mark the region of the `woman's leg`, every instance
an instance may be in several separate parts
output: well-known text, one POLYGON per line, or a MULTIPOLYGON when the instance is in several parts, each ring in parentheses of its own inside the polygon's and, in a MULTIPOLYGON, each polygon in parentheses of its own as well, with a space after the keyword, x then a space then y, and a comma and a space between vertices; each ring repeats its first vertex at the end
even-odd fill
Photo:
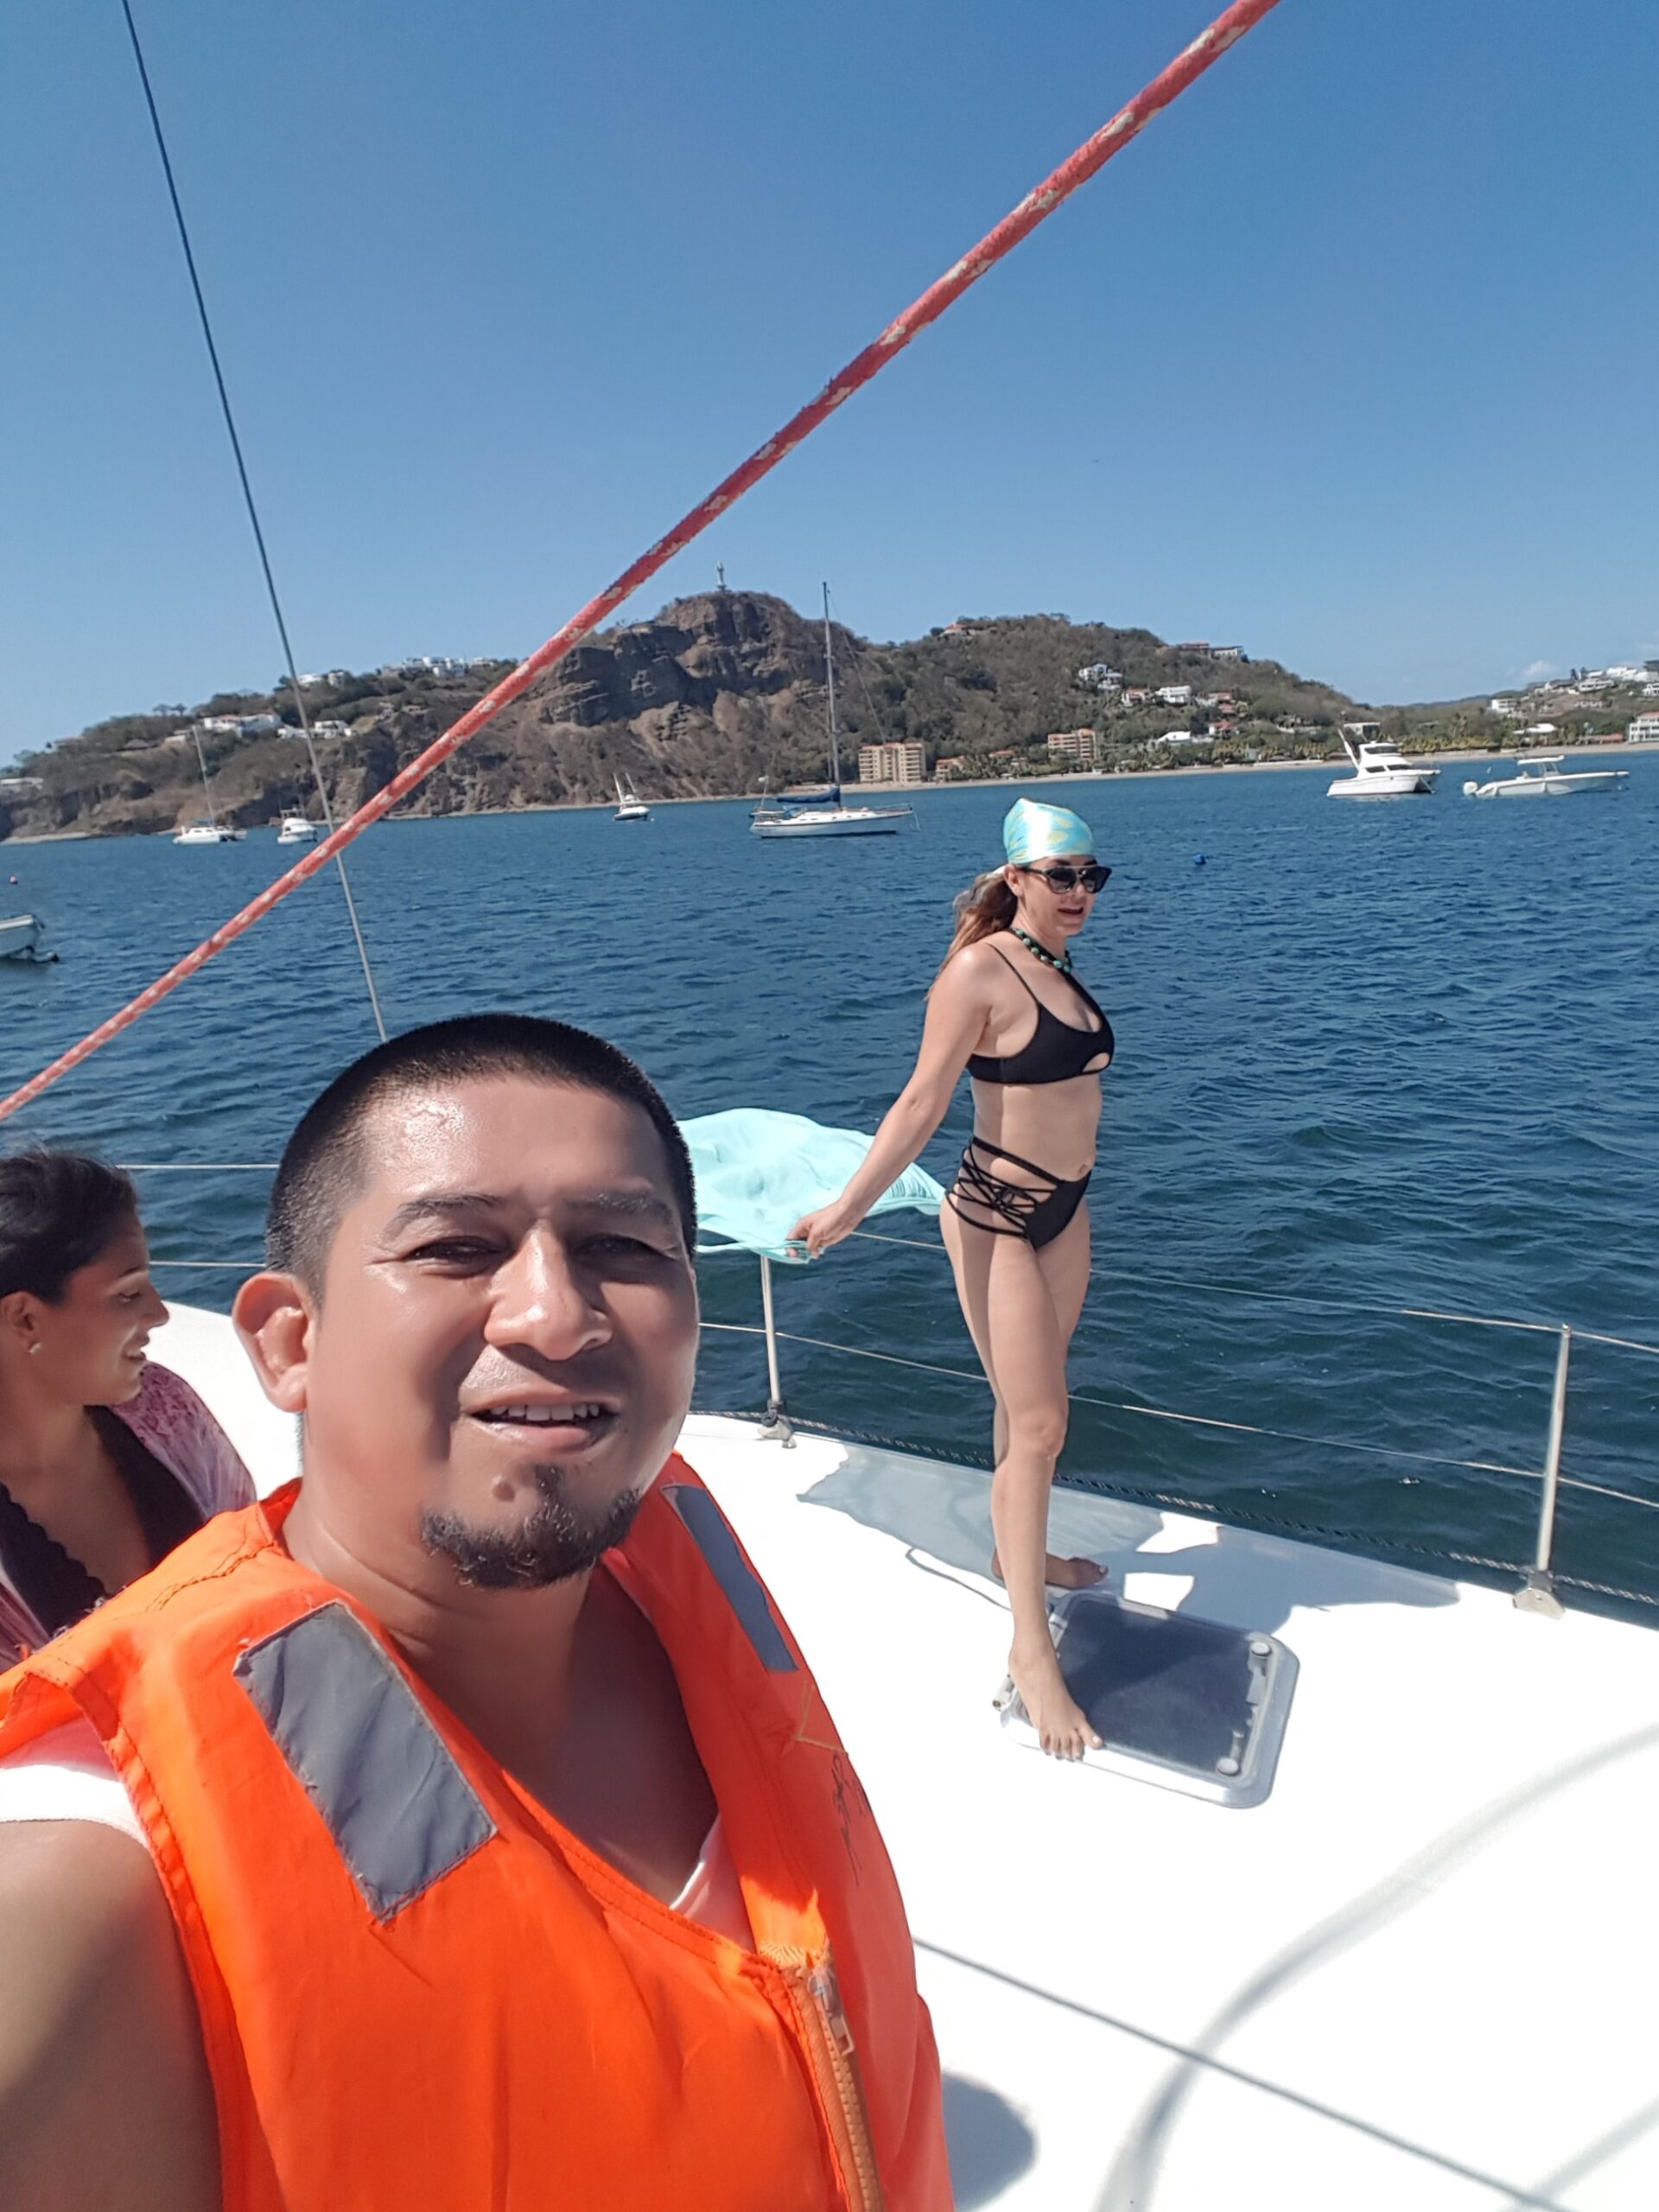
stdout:
MULTIPOLYGON (((1077 1324, 1090 1278, 1090 1245, 1086 1207, 1083 1207, 1059 1237, 1037 1253, 1038 1265, 1049 1287, 1063 1341, 1062 1360, 1077 1324)), ((1007 1455, 1008 1441, 1007 1415, 1000 1395, 979 1314, 983 1300, 975 1299, 975 1312, 969 1312, 957 1245, 949 1231, 944 1237, 957 1272, 958 1294, 972 1338, 994 1393, 993 1466, 1000 1466, 1007 1455)), ((1045 1553, 1045 1580, 1049 1587, 1077 1589, 1106 1580, 1107 1570, 1089 1557, 1045 1553)), ((1000 1556, 994 1551, 990 1570, 998 1580, 1003 1579, 1000 1556)), ((950 1224, 959 1237, 959 1224, 950 1224)))
MULTIPOLYGON (((1038 1264, 1049 1291, 1061 1338, 1062 1370, 1086 1295, 1091 1270, 1090 1238, 1087 1206, 1084 1203, 1061 1235, 1037 1251, 1038 1264)), ((1074 1589, 1090 1586, 1106 1579, 1107 1571, 1090 1557, 1055 1554, 1051 1551, 1046 1554, 1046 1580, 1051 1586, 1074 1589)), ((993 1572, 1000 1572, 997 1560, 993 1560, 993 1572)))
MULTIPOLYGON (((1038 1255, 1022 1238, 992 1236, 947 1213, 941 1221, 965 1317, 996 1396, 1005 1437, 992 1482, 992 1516, 998 1554, 1009 1598, 1014 1632, 1008 1669, 1046 1751, 1072 1758, 1099 1740, 1064 1685, 1049 1628, 1046 1590, 1047 1502, 1068 1420, 1065 1350, 1069 1338, 1038 1255)), ((1081 1243, 1086 1270, 1087 1230, 1074 1221, 1051 1249, 1075 1238, 1081 1243)), ((1070 1306, 1072 1278, 1061 1263, 1059 1279, 1070 1306)))

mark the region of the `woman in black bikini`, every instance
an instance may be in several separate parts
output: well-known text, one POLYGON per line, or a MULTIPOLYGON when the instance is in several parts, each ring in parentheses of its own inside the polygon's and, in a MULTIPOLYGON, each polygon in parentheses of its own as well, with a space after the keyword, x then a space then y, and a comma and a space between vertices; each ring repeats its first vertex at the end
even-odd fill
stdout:
POLYGON ((1095 861, 1092 832, 1073 811, 1020 798, 1004 821, 1005 867, 981 878, 958 899, 957 933, 931 991, 918 1065, 878 1132, 864 1164, 836 1202, 804 1217, 791 1234, 812 1255, 844 1239, 938 1129, 964 1067, 974 1080, 975 1128, 941 1221, 964 1316, 995 1395, 994 1567, 1007 1586, 1014 1630, 1008 1669, 1046 1751, 1072 1758, 1100 1741, 1063 1682, 1049 1627, 1045 1584, 1081 1587, 1103 1577, 1096 1562, 1046 1553, 1047 1502, 1069 1416, 1066 1356, 1086 1290, 1090 1266, 1086 1191, 1096 1154, 1102 1071, 1110 1063, 1115 1044, 1107 1018, 1072 972, 1068 943, 1084 928, 1109 872, 1095 861))

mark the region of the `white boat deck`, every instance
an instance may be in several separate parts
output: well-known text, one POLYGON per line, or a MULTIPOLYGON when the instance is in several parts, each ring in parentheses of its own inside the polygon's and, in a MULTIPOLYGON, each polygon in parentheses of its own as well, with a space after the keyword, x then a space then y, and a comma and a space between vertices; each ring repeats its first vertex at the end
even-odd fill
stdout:
MULTIPOLYGON (((1226 1809, 1122 1776, 1050 1763, 1004 1732, 989 1704, 1007 1658, 1006 1605, 982 1570, 989 1551, 988 1483, 976 1472, 814 1437, 785 1450, 741 1421, 694 1416, 682 1447, 721 1501, 808 1655, 875 1808, 904 1887, 942 2052, 959 2205, 1027 2212, 1464 2212, 1517 2205, 1646 2212, 1659 2202, 1659 2095, 1652 2018, 1659 1945, 1653 1846, 1659 1807, 1659 1635, 1581 1613, 1554 1621, 1516 1612, 1505 1595, 1139 1506, 1063 1492, 1053 1511, 1058 1547, 1096 1553, 1127 1596, 1281 1637, 1300 1668, 1272 1796, 1254 1810, 1226 1809)), ((219 1319, 180 1309, 157 1350, 204 1390, 265 1487, 294 1469, 293 1426, 265 1405, 219 1319)))

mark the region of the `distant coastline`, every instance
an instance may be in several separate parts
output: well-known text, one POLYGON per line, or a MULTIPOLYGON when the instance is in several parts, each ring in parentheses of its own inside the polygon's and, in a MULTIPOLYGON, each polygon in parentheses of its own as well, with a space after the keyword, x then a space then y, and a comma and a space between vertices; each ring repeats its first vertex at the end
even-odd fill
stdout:
MULTIPOLYGON (((1095 785, 1290 771, 1341 772, 1342 758, 1307 756, 1249 762, 1190 763, 1171 767, 1014 777, 961 779, 912 784, 853 783, 844 786, 849 797, 880 792, 885 796, 1010 786, 1083 783, 1095 785)), ((614 801, 572 800, 528 803, 511 807, 486 807, 442 814, 393 813, 385 819, 403 823, 435 823, 525 814, 579 812, 606 816, 613 811, 614 801)), ((1484 760, 1524 760, 1544 749, 1471 747, 1414 755, 1429 765, 1484 760)), ((67 830, 15 834, 5 842, 8 849, 71 842, 110 842, 111 831, 67 830)), ((1659 741, 1561 745, 1554 749, 1578 757, 1611 757, 1659 752, 1659 741)), ((652 810, 759 802, 760 794, 749 791, 653 798, 649 803, 652 810)), ((170 830, 133 834, 171 840, 170 830)))
MULTIPOLYGON (((1622 663, 1511 695, 1402 707, 1370 706, 1252 652, 1052 615, 962 617, 920 639, 882 644, 835 628, 839 766, 868 776, 847 789, 880 792, 1087 774, 1200 774, 1222 767, 1342 764, 1338 739, 1394 743, 1414 758, 1504 757, 1514 743, 1593 748, 1628 727, 1643 740, 1659 721, 1659 664, 1622 663)), ((823 785, 833 749, 823 626, 772 594, 723 589, 675 600, 655 617, 593 636, 493 717, 489 731, 438 763, 398 807, 397 819, 606 807, 624 779, 653 806, 823 785)), ((76 836, 168 836, 205 809, 237 829, 262 832, 286 812, 319 810, 296 697, 281 686, 114 716, 25 756, 0 781, 0 842, 31 843, 76 836)), ((424 656, 359 673, 340 667, 299 679, 317 763, 334 820, 346 818, 410 767, 507 671, 507 663, 424 656)))

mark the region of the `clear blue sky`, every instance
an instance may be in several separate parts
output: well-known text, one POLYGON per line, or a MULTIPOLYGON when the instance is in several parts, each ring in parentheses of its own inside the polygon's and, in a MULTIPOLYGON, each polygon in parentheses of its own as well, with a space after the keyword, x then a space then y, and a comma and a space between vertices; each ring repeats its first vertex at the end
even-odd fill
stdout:
MULTIPOLYGON (((1659 7, 1634 0, 1288 0, 1134 147, 629 607, 640 615, 715 575, 808 603, 828 575, 846 620, 874 637, 909 636, 959 613, 1049 610, 1242 645, 1376 701, 1455 695, 1516 680, 1531 666, 1659 653, 1659 7)), ((324 0, 137 0, 302 668, 531 648, 782 418, 1202 26, 1206 0, 848 0, 821 9, 745 0, 693 10, 659 0, 404 0, 395 9, 324 0)), ((0 16, 0 205, 5 208, 0 757, 106 715, 271 678, 279 664, 116 0, 13 0, 0 16)))

